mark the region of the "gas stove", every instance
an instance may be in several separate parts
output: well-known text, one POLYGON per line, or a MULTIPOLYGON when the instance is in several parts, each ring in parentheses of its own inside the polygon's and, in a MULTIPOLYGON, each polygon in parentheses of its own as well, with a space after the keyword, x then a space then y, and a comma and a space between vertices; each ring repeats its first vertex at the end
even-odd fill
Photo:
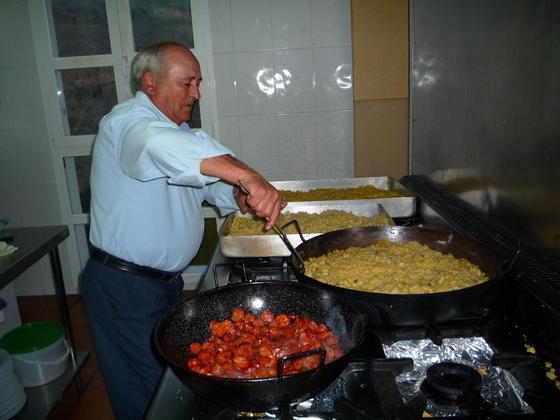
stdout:
MULTIPOLYGON (((514 415, 524 418, 560 418, 560 407, 555 402, 560 395, 553 366, 559 366, 560 354, 559 334, 560 316, 553 306, 547 304, 535 290, 527 288, 527 262, 522 256, 507 276, 511 286, 501 291, 499 296, 489 296, 462 316, 437 325, 409 327, 367 326, 364 341, 341 375, 328 387, 310 400, 276 408, 262 413, 243 413, 216 406, 190 391, 167 368, 150 408, 147 419, 275 419, 410 419, 428 416, 439 418, 509 418, 514 415)), ((203 291, 228 284, 257 281, 297 281, 286 258, 232 259, 223 257, 218 248, 198 290, 203 291)), ((509 244, 502 235, 493 235, 487 226, 475 226, 461 213, 460 223, 434 205, 422 201, 416 219, 407 222, 416 225, 453 230, 487 243, 506 259, 519 250, 509 244), (495 245, 488 237, 499 242, 495 245)), ((546 266, 537 266, 533 258, 530 273, 549 270, 546 266)), ((465 210, 454 204, 453 209, 465 210)))
POLYGON ((217 406, 194 394, 177 379, 171 371, 167 370, 153 402, 148 418, 225 420, 238 419, 369 419, 405 419, 420 418, 428 413, 437 418, 446 418, 452 414, 454 418, 509 418, 512 414, 533 418, 560 418, 560 409, 554 401, 559 392, 552 381, 546 377, 546 365, 535 355, 526 351, 526 337, 513 320, 504 313, 490 315, 491 309, 488 313, 479 311, 449 321, 434 328, 414 327, 368 327, 363 344, 343 372, 330 386, 310 400, 260 413, 244 413, 217 406), (448 379, 444 386, 430 387, 430 377, 437 378, 437 372, 431 376, 418 365, 418 356, 431 369, 440 371, 439 376, 448 379), (484 382, 491 369, 500 370, 502 377, 484 382), (491 350, 478 360, 474 355, 482 344, 491 350), (475 384, 465 387, 462 375, 474 375, 475 384), (453 347, 464 360, 458 360, 448 347, 453 347), (442 349, 443 355, 437 356, 433 349, 442 349), (418 392, 409 392, 415 382, 418 392), (450 367, 445 365, 451 361, 455 364, 450 367), (486 392, 481 392, 481 386, 486 387, 486 392))

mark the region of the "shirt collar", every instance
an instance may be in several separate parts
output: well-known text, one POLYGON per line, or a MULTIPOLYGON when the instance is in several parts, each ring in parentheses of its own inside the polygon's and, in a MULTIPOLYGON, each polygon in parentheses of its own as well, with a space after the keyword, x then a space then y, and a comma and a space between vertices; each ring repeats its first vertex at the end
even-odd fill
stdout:
MULTIPOLYGON (((141 91, 137 91, 135 95, 134 100, 143 106, 148 108, 157 114, 159 118, 163 120, 171 123, 177 125, 164 114, 151 100, 145 93, 141 91)), ((190 131, 190 127, 185 121, 178 126, 181 130, 186 131, 190 131)))

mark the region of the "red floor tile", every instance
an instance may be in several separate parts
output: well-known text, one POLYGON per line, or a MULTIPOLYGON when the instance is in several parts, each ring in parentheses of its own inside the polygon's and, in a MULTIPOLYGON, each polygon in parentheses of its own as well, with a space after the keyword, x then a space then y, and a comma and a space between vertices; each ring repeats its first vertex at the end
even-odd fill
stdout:
POLYGON ((75 405, 69 418, 71 420, 110 420, 115 418, 108 398, 104 382, 101 374, 98 370, 97 372, 79 401, 75 405))
POLYGON ((41 320, 51 320, 60 321, 59 308, 56 297, 52 296, 26 296, 24 297, 18 297, 17 299, 22 323, 24 323, 41 320))
MULTIPOLYGON (((81 396, 75 384, 73 383, 66 392, 60 402, 56 405, 47 418, 47 420, 65 420, 69 418, 74 408, 81 396)), ((98 371, 97 367, 91 367, 83 366, 79 374, 84 393, 88 388, 88 386, 98 371)))
POLYGON ((83 301, 80 297, 70 309, 70 314, 71 322, 74 327, 88 327, 88 322, 87 317, 84 306, 83 301))

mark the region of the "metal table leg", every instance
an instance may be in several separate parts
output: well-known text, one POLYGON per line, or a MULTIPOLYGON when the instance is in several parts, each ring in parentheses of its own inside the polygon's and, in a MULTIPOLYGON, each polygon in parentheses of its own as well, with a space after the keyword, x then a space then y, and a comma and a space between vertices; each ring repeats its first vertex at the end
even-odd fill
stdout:
MULTIPOLYGON (((75 348, 73 333, 70 318, 63 276, 62 272, 58 247, 54 247, 49 253, 52 271, 54 280, 55 290, 59 306, 61 319, 66 336, 70 344, 70 354, 73 367, 76 367, 75 348)), ((75 381, 80 394, 83 390, 79 374, 75 376, 75 381)))

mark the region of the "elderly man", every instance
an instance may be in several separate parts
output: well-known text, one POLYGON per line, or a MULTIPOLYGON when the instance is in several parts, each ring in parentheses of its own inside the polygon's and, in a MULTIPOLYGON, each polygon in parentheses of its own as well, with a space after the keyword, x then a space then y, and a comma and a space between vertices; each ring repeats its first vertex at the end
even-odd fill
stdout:
POLYGON ((114 412, 119 419, 142 419, 162 374, 163 368, 152 352, 151 335, 156 322, 170 307, 179 301, 183 285, 180 274, 196 254, 201 243, 203 232, 203 220, 201 204, 205 200, 215 205, 223 215, 240 208, 268 218, 267 229, 274 224, 284 203, 278 191, 256 172, 232 156, 232 152, 202 131, 192 132, 188 125, 194 104, 200 97, 199 85, 201 81, 200 65, 193 54, 181 44, 166 42, 150 46, 138 53, 132 64, 131 85, 134 98, 116 106, 102 119, 94 144, 91 175, 91 256, 83 272, 82 292, 96 350, 114 412), (247 190, 237 189, 241 180, 247 190))

